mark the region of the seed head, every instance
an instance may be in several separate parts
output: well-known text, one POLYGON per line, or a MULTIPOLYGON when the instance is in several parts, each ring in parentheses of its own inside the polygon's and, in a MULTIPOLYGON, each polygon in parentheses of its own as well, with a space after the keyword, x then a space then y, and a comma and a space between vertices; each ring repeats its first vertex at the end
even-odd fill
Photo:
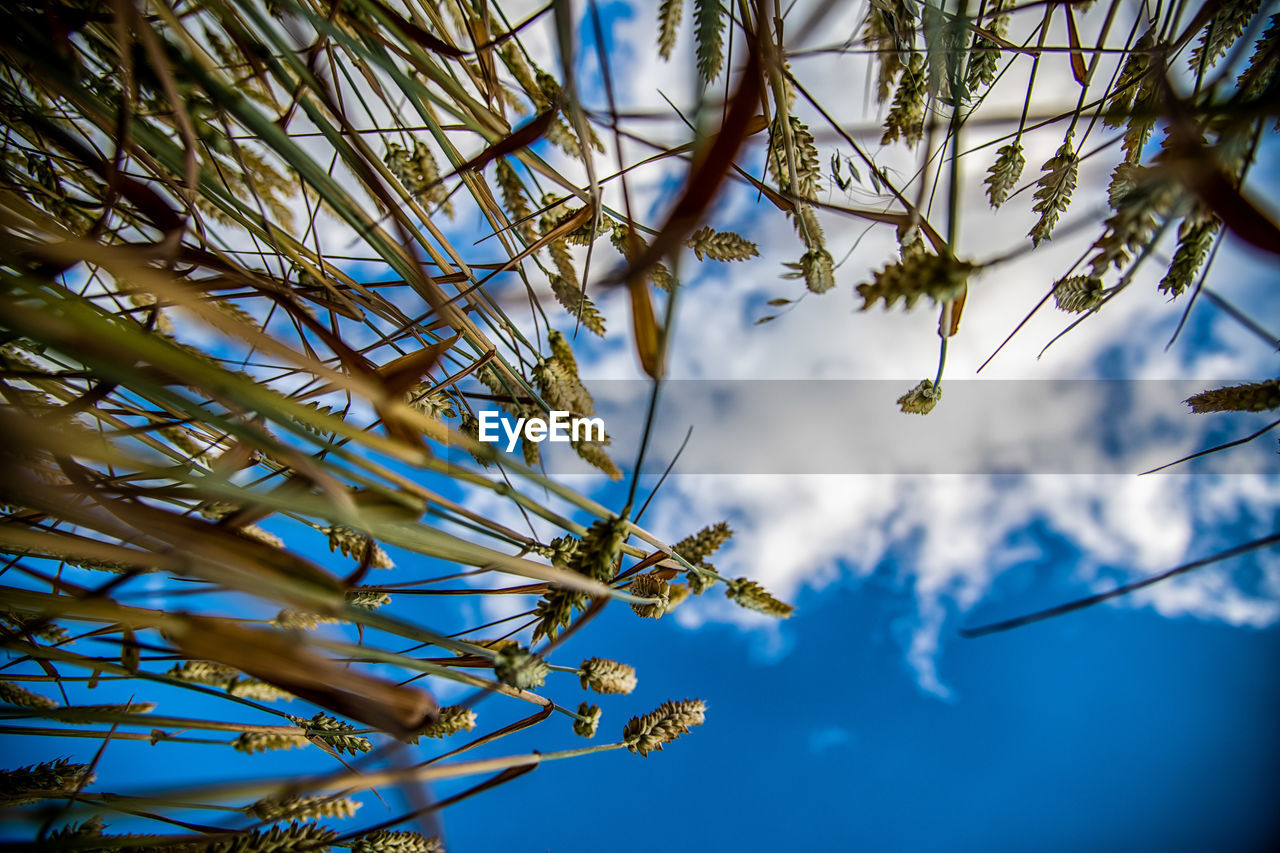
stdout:
POLYGON ((249 754, 306 747, 309 742, 302 731, 296 734, 289 734, 258 732, 245 732, 238 736, 232 743, 233 748, 239 752, 249 754))
POLYGON ((1200 219, 1193 217, 1187 217, 1180 228, 1178 245, 1167 272, 1159 285, 1160 290, 1174 297, 1181 295, 1192 283, 1198 271, 1205 261, 1219 227, 1219 221, 1215 218, 1200 219))
POLYGON ((1029 233, 1035 246, 1050 237, 1060 214, 1069 204, 1077 182, 1079 159, 1068 138, 1058 150, 1056 154, 1043 165, 1035 194, 1036 202, 1032 209, 1042 215, 1029 233))
POLYGON ((49 796, 68 793, 82 788, 95 778, 88 765, 70 763, 65 758, 53 761, 6 770, 0 770, 0 804, 6 807, 36 802, 49 796))
POLYGON ((297 610, 285 609, 280 611, 271 621, 276 626, 286 630, 303 631, 315 630, 321 623, 330 624, 339 622, 338 618, 297 610))
POLYGON ((261 702, 270 702, 279 700, 289 702, 295 698, 292 694, 272 684, 255 679, 242 679, 230 685, 227 690, 230 695, 261 702))
POLYGON ((923 54, 913 52, 904 70, 891 108, 886 118, 881 144, 887 145, 901 138, 912 147, 920 142, 924 134, 925 103, 927 87, 927 77, 923 54))
POLYGON ((662 749, 663 745, 672 742, 691 728, 704 723, 705 703, 696 699, 664 702, 658 709, 643 716, 632 718, 623 730, 623 741, 629 751, 647 757, 648 752, 662 749))
POLYGON ((892 308, 900 298, 909 311, 922 296, 928 296, 937 303, 942 304, 958 297, 965 289, 970 275, 974 268, 973 264, 948 256, 937 255, 926 251, 911 251, 898 261, 891 263, 876 273, 872 282, 858 285, 857 289, 864 301, 860 310, 867 310, 882 299, 886 308, 892 308))
MULTIPOLYGON (((433 738, 444 738, 460 732, 472 731, 476 725, 476 715, 474 711, 464 706, 447 706, 440 709, 438 720, 423 727, 417 734, 433 738)), ((414 740, 416 744, 416 735, 414 740)))
POLYGON ((311 720, 290 716, 289 719, 306 730, 307 735, 323 740, 327 745, 339 752, 348 752, 354 755, 369 751, 373 748, 368 738, 350 733, 356 731, 354 726, 319 711, 311 720))
POLYGON ((581 290, 578 285, 565 276, 552 274, 548 279, 553 295, 575 321, 580 320, 583 326, 596 335, 603 337, 605 333, 605 320, 595 305, 581 290))
POLYGON ((374 610, 391 602, 391 597, 388 593, 372 589, 357 587, 346 592, 345 596, 349 605, 369 610, 374 610))
POLYGON ((265 831, 256 830, 239 836, 227 847, 228 853, 291 853, 291 851, 315 851, 328 849, 337 835, 334 830, 309 824, 290 823, 287 827, 275 826, 265 831))
POLYGON ((789 618, 794 611, 794 607, 775 598, 758 584, 745 578, 740 578, 729 582, 726 591, 726 596, 742 607, 778 618, 789 618))
POLYGON ((1234 411, 1257 412, 1280 408, 1280 378, 1232 386, 1205 391, 1195 395, 1185 401, 1190 406, 1193 413, 1202 413, 1234 411))
POLYGON ((924 415, 930 413, 942 397, 942 390, 940 386, 935 386, 931 380, 926 378, 909 392, 898 398, 897 403, 903 413, 924 415))
POLYGON ((1059 280, 1054 286, 1053 294, 1057 308, 1070 313, 1081 313, 1092 310, 1100 305, 1104 299, 1105 291, 1101 279, 1095 276, 1078 275, 1059 280))
POLYGON ((575 610, 580 611, 586 607, 589 597, 581 591, 553 585, 538 602, 535 608, 535 614, 539 620, 538 624, 534 627, 533 638, 535 642, 542 637, 555 638, 560 630, 568 626, 575 610))
POLYGON ((578 713, 579 719, 574 720, 573 729, 576 734, 585 738, 591 738, 595 736, 601 718, 602 712, 598 706, 583 702, 579 704, 578 713))
POLYGON ((359 837, 350 846, 351 853, 444 853, 444 848, 437 836, 427 837, 416 832, 408 831, 379 830, 359 837))
POLYGON ((692 564, 696 564, 710 556, 732 537, 733 531, 728 522, 720 522, 704 528, 695 534, 684 538, 674 545, 671 550, 692 564))
POLYGON ((759 255, 756 244, 733 232, 717 232, 709 226, 700 229, 693 234, 687 243, 700 261, 706 258, 723 261, 745 260, 759 255))
POLYGON ((571 562, 571 568, 580 574, 605 583, 612 581, 626 530, 626 523, 619 516, 595 521, 582 539, 571 562))
POLYGON ((642 617, 657 619, 665 613, 669 603, 670 596, 668 583, 652 574, 644 574, 635 578, 631 584, 629 590, 630 594, 640 597, 657 599, 653 602, 642 604, 634 603, 630 605, 632 610, 642 617))
POLYGON ((7 681, 0 681, 0 701, 11 705, 41 710, 50 710, 58 707, 58 702, 33 692, 18 684, 7 681))
POLYGON ((330 551, 338 550, 345 556, 361 561, 364 557, 366 547, 371 548, 370 567, 380 569, 394 569, 395 564, 376 542, 363 533, 341 525, 320 528, 328 536, 330 551))
POLYGON ((286 820, 316 820, 324 817, 337 818, 352 818, 362 804, 358 801, 345 797, 336 797, 292 795, 285 797, 267 797, 241 809, 245 814, 265 822, 278 822, 286 820))
POLYGON ((1001 147, 998 151, 998 156, 991 168, 986 179, 988 197, 992 206, 997 208, 1003 204, 1012 188, 1016 185, 1021 176, 1025 163, 1025 158, 1022 145, 1015 141, 1001 147))
POLYGON ((499 680, 516 688, 527 690, 542 686, 551 668, 542 658, 520 646, 501 648, 495 659, 495 674, 499 680))
POLYGON ((634 668, 613 660, 593 657, 584 661, 579 669, 580 683, 584 689, 590 689, 603 695, 620 694, 629 694, 635 689, 637 682, 634 668))

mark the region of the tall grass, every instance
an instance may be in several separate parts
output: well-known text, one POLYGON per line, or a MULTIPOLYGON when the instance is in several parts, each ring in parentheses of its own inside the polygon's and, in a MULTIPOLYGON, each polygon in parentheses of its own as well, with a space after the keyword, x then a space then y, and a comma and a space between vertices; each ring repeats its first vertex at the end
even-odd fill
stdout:
MULTIPOLYGON (((1031 242, 1049 240, 1070 203, 1080 161, 1123 147, 1110 187, 1113 212, 1086 256, 1046 291, 1044 302, 1089 317, 1129 284, 1161 232, 1177 230, 1178 244, 1160 288, 1191 302, 1224 230, 1274 253, 1276 228, 1250 199, 1245 177, 1275 104, 1276 31, 1252 3, 1160 4, 1133 21, 1119 4, 930 4, 877 0, 866 8, 857 38, 819 51, 874 70, 883 116, 861 126, 837 119, 812 96, 788 39, 808 40, 821 19, 763 3, 698 0, 691 43, 680 43, 680 0, 650 8, 662 56, 691 51, 705 96, 687 141, 630 163, 622 155, 649 143, 614 96, 618 74, 597 38, 607 108, 588 108, 572 75, 575 18, 558 2, 516 20, 496 4, 310 0, 53 2, 8 4, 0 81, 4 134, 0 181, 0 474, 5 726, 7 738, 83 738, 102 743, 92 762, 49 761, 3 772, 0 795, 29 838, 53 848, 434 850, 439 841, 397 826, 555 760, 623 747, 644 756, 703 723, 703 703, 685 698, 636 716, 596 747, 471 759, 462 754, 531 727, 569 724, 582 737, 597 737, 601 707, 563 702, 558 672, 601 694, 630 694, 637 674, 622 661, 565 661, 556 647, 613 601, 651 618, 716 587, 739 605, 782 618, 792 609, 749 579, 721 577, 709 559, 731 532, 717 524, 669 546, 639 525, 634 484, 622 506, 606 507, 542 472, 537 444, 525 441, 518 459, 476 440, 478 411, 593 413, 571 342, 605 331, 598 295, 624 287, 637 359, 657 387, 679 293, 677 258, 687 246, 701 263, 750 260, 757 246, 704 220, 728 182, 749 183, 795 227, 798 258, 787 273, 817 295, 838 285, 823 221, 840 215, 896 228, 902 251, 856 288, 864 307, 932 304, 939 313, 939 372, 899 400, 904 411, 926 413, 941 401, 946 349, 979 273, 1009 259, 969 257, 957 240, 965 165, 993 157, 983 183, 993 206, 1024 190, 1036 196, 1031 242), (260 754, 296 748, 316 753, 315 771, 300 777, 273 772, 177 791, 95 782, 101 752, 122 739, 260 754), (359 792, 466 776, 484 777, 457 797, 355 829, 359 792), (632 168, 686 158, 686 181, 660 223, 637 222, 626 180, 632 168), (989 88, 1006 74, 1026 77, 1026 105, 1008 133, 975 150, 965 147, 989 88), (1070 63, 1080 105, 1067 115, 1038 116, 1037 74, 1043 62, 1070 63), (517 596, 520 615, 491 624, 456 626, 456 596, 517 596), (867 139, 919 152, 919 174, 899 186, 867 139), (1059 135, 1058 153, 1036 173, 1023 175, 1028 135, 1059 135), (563 62, 537 67, 524 36, 554 31, 563 62), (475 690, 472 700, 441 708, 431 687, 448 681, 475 690), (121 682, 125 704, 86 704, 91 687, 121 682), (488 725, 485 712, 498 701, 528 711, 513 724, 488 725), (864 207, 822 201, 834 185, 878 198, 864 207), (171 715, 148 698, 178 691, 193 715, 171 715), (119 819, 146 822, 145 834, 128 837, 103 828, 119 819), (743 154, 759 138, 765 167, 755 174, 743 154), (514 277, 527 296, 523 305, 501 297, 514 277), (202 808, 237 818, 192 822, 202 808)), ((1212 398, 1218 408, 1275 408, 1274 382, 1212 398)), ((581 459, 611 479, 624 476, 606 441, 574 444, 581 459)), ((610 697, 607 718, 641 711, 610 697)), ((590 3, 582 26, 600 25, 590 3)))

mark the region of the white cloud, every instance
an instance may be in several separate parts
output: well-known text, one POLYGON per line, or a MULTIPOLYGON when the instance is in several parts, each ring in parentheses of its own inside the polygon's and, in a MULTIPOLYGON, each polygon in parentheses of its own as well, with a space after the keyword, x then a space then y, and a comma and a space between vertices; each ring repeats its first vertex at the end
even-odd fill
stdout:
MULTIPOLYGON (((946 696, 945 675, 935 670, 939 650, 960 614, 976 606, 1003 570, 1045 557, 1034 544, 1011 545, 1012 537, 1037 520, 1084 554, 1066 571, 1097 588, 1156 572, 1237 541, 1219 532, 1251 515, 1262 530, 1280 507, 1280 488, 1270 476, 992 476, 842 477, 680 476, 669 481, 650 518, 652 529, 673 540, 690 533, 690 520, 731 519, 739 534, 715 560, 728 574, 752 576, 785 598, 848 576, 864 577, 890 559, 904 587, 911 589, 919 607, 904 651, 922 689, 946 696)), ((861 239, 864 224, 824 212, 822 220, 837 259, 852 246, 831 294, 805 297, 799 284, 778 279, 782 264, 802 251, 783 215, 740 188, 720 204, 710 222, 759 240, 762 257, 748 265, 722 269, 685 260, 681 309, 671 363, 671 377, 900 379, 905 390, 937 368, 936 311, 858 313, 852 287, 895 255, 891 231, 879 228, 861 239), (770 324, 755 326, 767 298, 804 297, 770 324)), ((1271 375, 1275 354, 1203 300, 1196 308, 1201 344, 1164 350, 1187 300, 1171 303, 1154 287, 1162 272, 1159 256, 1105 307, 1039 357, 1041 348, 1075 319, 1046 305, 980 376, 987 378, 1192 378, 1204 380, 1271 375), (1204 346, 1205 332, 1219 344, 1204 346)), ((973 283, 960 334, 949 347, 948 377, 969 377, 1084 251, 1104 216, 1106 181, 1119 150, 1114 147, 1083 163, 1079 190, 1052 243, 982 273, 973 283)), ((1209 568, 1147 589, 1119 606, 1148 606, 1167 616, 1196 616, 1244 626, 1268 625, 1279 619, 1277 561, 1261 558, 1261 580, 1245 590, 1230 567, 1209 568)), ((992 258, 1027 245, 1032 192, 1024 191, 996 214, 986 206, 976 172, 995 158, 994 146, 968 158, 960 251, 965 257, 992 258)), ((653 60, 653 21, 637 15, 617 29, 631 54, 653 63, 628 78, 633 102, 665 108, 648 94, 656 82, 678 103, 688 92, 688 69, 653 60)), ((862 123, 872 111, 846 86, 851 67, 862 71, 862 59, 805 57, 792 64, 818 99, 862 123)), ((1275 315, 1275 299, 1252 286, 1259 277, 1274 275, 1228 245, 1211 281, 1275 315)), ((682 606, 677 618, 689 628, 727 619, 758 630, 762 620, 710 595, 682 606)), ((1070 111, 1077 91, 1064 55, 1045 60, 1036 86, 1070 111)), ((1065 124, 1027 135, 1027 184, 1061 143, 1065 124)), ((598 377, 637 376, 630 347, 613 347, 583 370, 598 377)), ((1029 64, 1021 63, 997 89, 987 107, 1016 116, 1029 64)), ((883 155, 891 174, 911 175, 919 158, 902 150, 883 155)), ((626 305, 606 301, 615 329, 626 321, 626 305)), ((842 20, 822 32, 843 35, 855 22, 842 20)), ((1107 139, 1099 126, 1085 144, 1089 151, 1107 139)), ((660 180, 631 186, 656 193, 660 180)), ((816 129, 820 125, 802 104, 797 109, 816 129)), ((1172 252, 1168 234, 1156 255, 1172 252)), ((990 139, 1008 126, 987 126, 990 139)))
MULTIPOLYGON (((705 476, 679 476, 668 482, 645 524, 671 542, 691 532, 690 523, 730 519, 739 533, 715 561, 730 576, 749 575, 786 599, 891 565, 898 581, 917 601, 903 652, 923 690, 947 696, 945 672, 938 672, 939 652, 960 615, 981 601, 1002 571, 1046 557, 1040 545, 1011 538, 1037 521, 1087 555, 1066 569, 1095 588, 1161 570, 1228 544, 1217 530, 1269 527, 1280 505, 1280 483, 1268 476, 1123 477, 1115 476, 705 476)), ((681 307, 671 354, 672 378, 892 379, 905 391, 937 368, 936 310, 859 312, 855 287, 897 252, 891 230, 827 212, 820 216, 839 266, 837 288, 824 296, 804 295, 802 283, 779 279, 783 264, 803 252, 788 219, 752 191, 737 186, 716 206, 709 224, 739 231, 758 241, 762 257, 742 266, 681 259, 681 307), (763 304, 775 296, 798 299, 780 312, 763 304), (754 322, 772 311, 779 318, 760 327, 754 322)), ((1197 334, 1223 343, 1164 349, 1187 299, 1170 304, 1155 288, 1160 262, 1154 259, 1128 289, 1039 357, 1041 348, 1075 319, 1047 306, 1037 313, 980 376, 990 379, 1099 377, 1228 379, 1274 374, 1274 352, 1203 301, 1196 307, 1197 334)), ((1117 149, 1111 148, 1082 165, 1081 186, 1053 242, 975 277, 959 334, 950 344, 947 377, 968 378, 1085 250, 1105 213, 1105 183, 1117 149)), ((695 96, 688 9, 674 62, 657 59, 652 6, 615 22, 614 81, 626 108, 671 117, 669 122, 634 121, 636 131, 667 145, 687 136, 660 92, 691 114, 695 96)), ((1252 627, 1280 620, 1280 560, 1260 558, 1252 583, 1227 568, 1206 570, 1157 585, 1118 604, 1252 627)), ((1027 246, 1033 192, 1020 192, 997 214, 982 198, 979 172, 996 157, 994 146, 966 158, 965 191, 959 251, 965 257, 987 260, 1027 246)), ((792 67, 817 98, 873 142, 884 110, 867 104, 861 81, 867 60, 832 55, 795 57, 792 67)), ((583 375, 599 378, 639 377, 624 293, 592 290, 612 329, 610 340, 584 342, 583 375)), ((1238 251, 1226 251, 1212 280, 1259 317, 1275 316, 1275 297, 1254 285, 1275 272, 1238 251)), ((683 626, 728 622, 762 632, 761 654, 785 652, 785 631, 715 595, 691 601, 675 613, 683 626)), ((662 215, 685 162, 670 158, 632 173, 627 180, 635 209, 662 215)), ((1071 110, 1076 94, 1064 54, 1053 54, 1044 61, 1036 87, 1050 96, 1039 108, 1071 110)), ((993 113, 1017 116, 1030 63, 1023 61, 1001 82, 986 106, 993 113)), ((1065 125, 1027 134, 1027 185, 1061 142, 1065 125)), ((550 16, 522 32, 523 43, 543 68, 557 64, 550 16)), ((469 508, 523 530, 524 520, 508 501, 475 489, 467 497, 469 508)), ((838 42, 857 29, 859 4, 835 4, 838 13, 807 44, 838 42)), ((890 175, 907 179, 919 165, 920 155, 901 148, 877 155, 890 175)), ((502 618, 529 606, 524 597, 487 596, 482 605, 484 619, 502 618)), ((320 217, 321 242, 330 250, 351 238, 346 225, 320 217)), ((967 148, 1008 132, 1009 125, 985 125, 965 136, 967 148)), ((593 259, 593 279, 604 276, 617 255, 601 241, 593 259)), ((823 196, 832 203, 871 206, 882 203, 863 191, 846 198, 836 190, 823 196)), ((612 171, 614 140, 601 134, 610 152, 596 159, 600 172, 612 171)), ((762 133, 742 157, 743 163, 761 163, 762 133)), ((629 163, 653 152, 629 141, 622 152, 629 163)), ((823 138, 822 124, 801 100, 796 109, 823 138)), ((595 57, 586 57, 583 87, 591 89, 595 57)), ((608 189, 608 203, 621 209, 620 184, 608 189)), ((1107 139, 1099 127, 1088 140, 1087 151, 1107 139)), ((945 225, 941 196, 929 216, 945 225)), ((498 575, 483 582, 501 585, 520 580, 498 575)), ((1085 20, 1083 38, 1087 42, 1096 23, 1085 20)), ((1166 256, 1172 247, 1167 234, 1158 251, 1166 256)), ((1097 75, 1111 73, 1105 57, 1097 75)), ((856 440, 859 423, 845 425, 856 440)))

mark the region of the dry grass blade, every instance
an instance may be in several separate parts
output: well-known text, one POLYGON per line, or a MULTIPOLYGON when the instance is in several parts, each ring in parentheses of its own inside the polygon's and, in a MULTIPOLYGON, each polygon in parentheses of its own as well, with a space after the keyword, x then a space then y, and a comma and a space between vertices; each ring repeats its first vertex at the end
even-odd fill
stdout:
POLYGON ((281 632, 248 629, 223 621, 188 617, 170 631, 177 646, 190 658, 223 663, 316 704, 402 738, 438 719, 438 707, 429 694, 415 688, 405 687, 355 671, 323 658, 289 635, 281 632))

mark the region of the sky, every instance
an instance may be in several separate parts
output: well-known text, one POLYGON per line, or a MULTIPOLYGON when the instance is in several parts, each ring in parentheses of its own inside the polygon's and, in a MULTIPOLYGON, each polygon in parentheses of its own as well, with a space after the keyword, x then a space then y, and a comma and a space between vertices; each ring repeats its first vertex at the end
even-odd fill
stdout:
MULTIPOLYGON (((701 697, 708 705, 707 723, 645 760, 622 751, 557 763, 444 811, 442 826, 451 851, 830 850, 1265 850, 1280 836, 1274 801, 1279 773, 1280 556, 1265 552, 1186 575, 1100 607, 1003 634, 964 640, 958 631, 1110 588, 1274 531, 1280 518, 1280 483, 1271 439, 1247 473, 1060 473, 1035 466, 1007 473, 869 474, 854 467, 819 476, 777 471, 675 473, 643 519, 646 527, 671 542, 724 518, 738 534, 713 560, 725 575, 755 579, 798 607, 795 617, 780 624, 738 609, 714 590, 655 623, 616 605, 556 654, 569 665, 586 656, 612 657, 636 666, 640 686, 630 697, 589 697, 564 673, 550 683, 560 704, 597 700, 606 712, 601 737, 668 698, 701 697)), ((936 368, 936 314, 860 312, 852 286, 894 254, 893 235, 824 217, 831 246, 851 247, 832 293, 802 299, 762 326, 768 298, 800 296, 799 284, 776 277, 800 252, 789 222, 739 188, 717 204, 710 222, 758 241, 762 257, 741 268, 686 262, 670 375, 691 380, 815 379, 898 383, 903 393, 936 368)), ((1215 382, 1275 375, 1275 351, 1208 304, 1199 304, 1179 344, 1165 351, 1183 305, 1167 303, 1148 276, 1038 359, 1039 350, 1065 325, 1064 315, 1041 311, 979 377, 987 381, 1099 380, 1215 382)), ((978 279, 948 359, 948 377, 967 381, 1075 256, 1098 220, 1111 161, 1086 161, 1079 194, 1060 226, 1066 237, 978 279)), ((659 89, 684 106, 691 102, 691 64, 679 49, 671 64, 656 58, 654 4, 599 4, 611 63, 640 70, 617 79, 626 103, 666 110, 659 89)), ((1261 322, 1278 317, 1273 265, 1229 244, 1210 282, 1261 322)), ((635 381, 639 375, 620 294, 598 300, 614 332, 607 341, 581 340, 583 377, 635 381)), ((966 207, 960 245, 980 257, 1026 243, 1006 222, 1031 224, 1029 191, 996 217, 974 193, 966 207)), ((865 107, 846 81, 863 73, 860 59, 832 69, 799 57, 792 66, 823 100, 856 115, 865 107)), ((1176 440, 1193 449, 1253 431, 1258 419, 1228 416, 1177 425, 1176 440)), ((565 721, 506 738, 482 756, 580 746, 565 721)), ((637 173, 631 187, 656 221, 680 176, 675 167, 637 173)), ((795 48, 842 42, 854 30, 862 4, 837 5, 823 28, 795 48)), ((190 751, 204 776, 232 777, 249 771, 248 759, 190 751)), ((590 29, 579 19, 584 97, 599 97, 590 29)), ((842 419, 831 437, 832 444, 897 440, 842 419)), ((621 506, 624 487, 570 475, 606 506, 621 506)), ((1043 134, 1028 138, 1028 176, 1061 142, 1043 134)), ((109 753, 113 763, 148 762, 147 744, 121 744, 109 753)), ((514 603, 492 596, 483 611, 452 614, 458 619, 501 618, 514 603)), ((531 27, 525 42, 554 68, 546 30, 531 27)), ((1066 60, 1041 72, 1046 92, 1066 88, 1066 60)), ((1258 167, 1261 184, 1275 174, 1275 146, 1266 146, 1258 167)), ((1144 413, 1102 408, 1095 415, 1127 424, 1144 413)), ((511 512, 486 495, 467 495, 481 512, 511 512)), ((890 152, 885 167, 906 174, 912 158, 890 152)), ((12 741, 8 767, 37 759, 12 741)), ((452 782, 432 790, 440 798, 466 787, 452 782)), ((280 770, 301 766, 295 754, 281 754, 280 770)), ((476 710, 499 717, 508 711, 486 701, 476 710)), ((66 754, 86 755, 86 743, 67 741, 66 754)), ((366 797, 360 820, 383 813, 366 797)), ((928 442, 928 421, 907 428, 928 442)), ((679 42, 689 48, 689 8, 679 42)))
MULTIPOLYGON (((656 625, 634 623, 625 612, 592 627, 590 651, 611 647, 639 669, 642 693, 657 678, 653 701, 696 694, 708 702, 707 724, 643 763, 619 753, 593 758, 591 789, 610 792, 588 808, 573 770, 547 767, 509 787, 500 826, 483 799, 467 801, 445 815, 450 840, 465 849, 634 850, 892 849, 896 850, 1271 849, 1280 830, 1273 807, 1280 745, 1274 726, 1280 695, 1273 673, 1280 645, 1280 561, 1266 553, 1190 574, 1106 605, 1004 634, 963 640, 958 629, 1019 615, 1151 574, 1276 529, 1280 497, 1273 445, 1250 457, 1251 474, 1063 474, 1031 464, 1015 475, 866 475, 855 467, 823 477, 751 473, 674 474, 653 505, 645 525, 674 539, 692 532, 695 521, 727 519, 739 533, 714 560, 728 574, 752 577, 797 605, 797 615, 783 624, 755 618, 716 595, 692 601, 656 625)), ((852 285, 893 255, 892 236, 823 218, 832 245, 856 246, 837 272, 838 288, 778 312, 764 306, 769 298, 798 296, 798 285, 760 273, 799 254, 789 222, 740 190, 722 200, 709 221, 758 241, 762 255, 746 273, 709 264, 687 266, 670 371, 674 378, 749 382, 760 378, 899 382, 903 393, 936 367, 936 315, 858 311, 852 285)), ((1040 349, 1067 324, 1060 312, 1040 311, 980 376, 976 370, 1093 236, 1112 159, 1086 160, 1079 194, 1059 227, 1066 236, 976 281, 947 372, 956 380, 1133 379, 1153 392, 1139 403, 1080 414, 1075 427, 1115 420, 1119 443, 1145 444, 1136 421, 1173 379, 1207 382, 1274 374, 1275 351, 1202 302, 1178 345, 1164 351, 1184 306, 1168 303, 1147 278, 1037 359, 1040 349)), ((690 64, 655 57, 653 7, 600 4, 613 65, 646 69, 620 78, 627 103, 665 108, 656 91, 688 104, 690 64)), ((1278 316, 1272 265, 1229 243, 1210 282, 1261 320, 1278 316)), ((1026 191, 997 216, 970 196, 960 244, 987 257, 1027 241, 1007 223, 1034 221, 1026 191)), ((863 108, 847 82, 861 71, 855 59, 824 68, 814 59, 792 59, 793 69, 826 106, 863 108)), ((582 373, 607 380, 639 375, 623 335, 595 348, 582 373)), ((1243 422, 1187 425, 1172 420, 1191 451, 1253 430, 1243 422)), ((838 43, 853 31, 862 4, 842 4, 804 46, 838 43)), ((674 177, 660 173, 630 186, 662 211, 674 177)), ((1042 90, 1074 98, 1065 61, 1041 69, 1042 90)), ((1026 180, 1062 141, 1051 134, 1028 141, 1026 180)), ((831 443, 867 441, 864 424, 840 420, 831 443)), ((600 303, 615 327, 627 317, 625 304, 600 303)), ((781 431, 791 418, 824 417, 818 409, 776 414, 781 431)), ((596 80, 593 56, 584 49, 582 81, 596 80)), ((910 161, 889 155, 886 166, 906 171, 910 161)), ((1274 174, 1274 158, 1262 156, 1260 174, 1274 174)), ((1022 78, 999 92, 1021 94, 1022 78)), ((764 439, 761 455, 784 442, 764 439)))

